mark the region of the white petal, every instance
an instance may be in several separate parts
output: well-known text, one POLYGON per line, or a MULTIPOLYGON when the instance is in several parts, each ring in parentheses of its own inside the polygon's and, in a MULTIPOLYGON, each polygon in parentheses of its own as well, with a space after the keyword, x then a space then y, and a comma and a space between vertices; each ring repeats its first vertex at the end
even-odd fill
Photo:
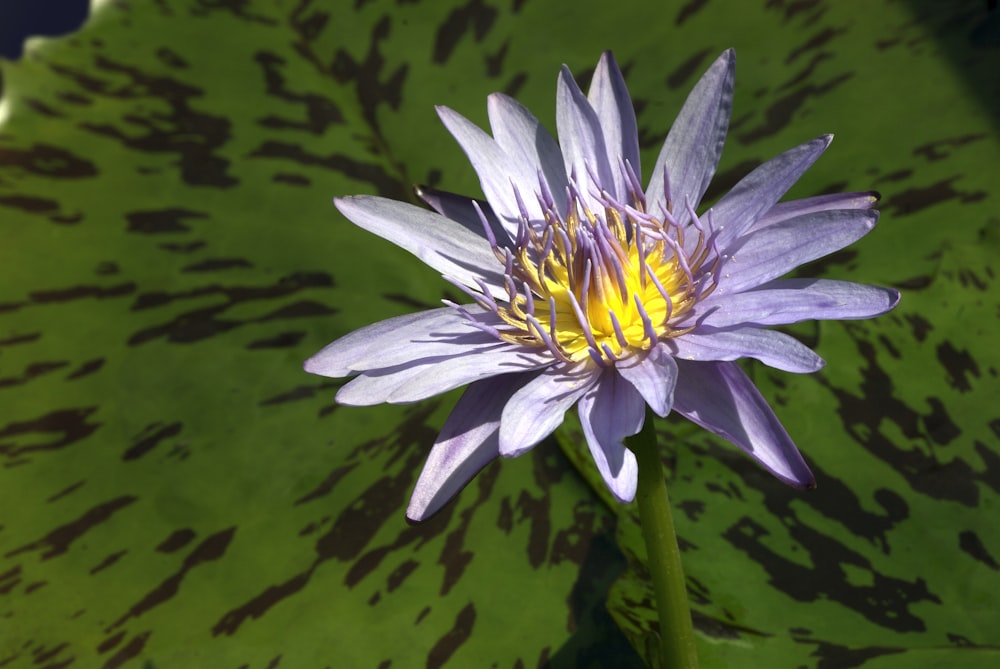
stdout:
POLYGON ((645 413, 645 402, 636 389, 613 369, 604 370, 598 381, 579 401, 578 410, 582 426, 591 454, 602 477, 615 497, 625 503, 631 502, 636 493, 638 468, 636 457, 623 443, 624 438, 638 433, 643 425, 645 413))
MULTIPOLYGON (((628 162, 636 175, 641 175, 641 171, 637 124, 633 106, 623 77, 611 52, 607 51, 602 56, 595 71, 588 93, 588 100, 595 111, 604 135, 607 158, 614 184, 613 194, 621 201, 627 201, 628 191, 620 166, 621 162, 628 162)), ((605 189, 612 190, 610 185, 604 183, 605 189)))
MULTIPOLYGON (((398 316, 363 327, 336 340, 306 361, 305 371, 329 377, 343 377, 359 371, 397 366, 418 359, 456 355, 469 348, 497 344, 495 338, 472 325, 467 318, 452 307, 437 309, 398 316)), ((465 305, 465 309, 471 314, 482 316, 486 312, 478 305, 465 305)))
POLYGON ((658 416, 664 417, 669 414, 673 401, 674 390, 677 379, 677 366, 667 344, 662 341, 649 351, 617 362, 615 367, 619 374, 636 388, 646 402, 658 416))
POLYGON ((515 188, 520 195, 532 220, 541 220, 542 214, 536 195, 539 191, 538 171, 540 167, 537 163, 530 163, 514 160, 504 151, 490 135, 456 112, 446 107, 437 107, 438 114, 445 126, 462 147, 479 178, 484 194, 492 209, 512 238, 516 235, 520 212, 515 195, 515 188))
MULTIPOLYGON (((537 166, 555 200, 557 211, 564 214, 566 189, 568 182, 561 151, 553 137, 531 112, 514 99, 499 93, 494 93, 488 97, 488 110, 491 127, 496 143, 516 164, 537 166)), ((537 178, 532 191, 522 192, 523 199, 537 190, 537 178)))
POLYGON ((759 286, 783 275, 805 263, 822 257, 845 247, 858 240, 873 229, 878 219, 878 211, 870 209, 826 211, 795 218, 750 232, 731 247, 729 255, 720 269, 721 280, 716 293, 721 295, 739 293, 759 286))
POLYGON ((795 445, 765 400, 744 372, 734 362, 694 363, 678 360, 679 381, 675 396, 674 410, 693 422, 726 439, 746 452, 774 475, 788 484, 800 487, 812 487, 816 481, 795 445))
POLYGON ((595 196, 604 188, 613 187, 614 183, 602 128, 594 110, 575 82, 568 68, 563 66, 558 79, 556 108, 557 116, 557 130, 567 172, 577 185, 579 192, 587 206, 593 211, 602 211, 603 207, 595 196))
POLYGON ((502 412, 499 440, 500 453, 506 457, 515 457, 529 450, 546 437, 562 423, 565 413, 596 381, 599 370, 588 363, 581 363, 572 367, 567 364, 555 365, 546 369, 512 396, 502 412))
POLYGON ((747 357, 756 359, 773 368, 795 373, 811 373, 823 368, 824 362, 821 357, 793 337, 777 331, 746 327, 707 333, 694 332, 669 340, 676 358, 693 361, 732 361, 747 357))
POLYGON ((352 196, 333 200, 338 209, 352 222, 410 252, 432 268, 468 287, 478 289, 477 278, 485 281, 494 297, 507 297, 503 287, 503 268, 485 238, 440 215, 409 204, 374 196, 352 196))
POLYGON ((684 199, 689 198, 692 207, 697 207, 715 172, 721 155, 731 113, 735 73, 735 52, 730 48, 718 57, 693 88, 670 130, 654 166, 646 192, 647 203, 651 214, 660 216, 660 208, 665 202, 667 194, 664 190, 664 171, 669 179, 672 209, 676 219, 683 224, 688 218, 684 199))
POLYGON ((737 240, 762 216, 771 209, 775 204, 828 147, 833 135, 825 135, 786 151, 756 168, 742 179, 711 208, 711 218, 719 232, 717 243, 725 252, 737 240))
POLYGON ((421 521, 431 516, 452 498, 489 462, 499 456, 499 429, 501 412, 511 395, 530 379, 530 374, 509 374, 475 382, 468 387, 447 419, 427 459, 413 491, 406 515, 410 520, 421 521))
POLYGON ((481 379, 508 373, 533 370, 552 363, 552 355, 537 353, 538 349, 521 347, 502 342, 486 347, 471 348, 463 354, 444 359, 434 358, 383 369, 364 372, 341 388, 336 395, 337 402, 345 405, 366 406, 382 403, 404 404, 419 401, 481 379))

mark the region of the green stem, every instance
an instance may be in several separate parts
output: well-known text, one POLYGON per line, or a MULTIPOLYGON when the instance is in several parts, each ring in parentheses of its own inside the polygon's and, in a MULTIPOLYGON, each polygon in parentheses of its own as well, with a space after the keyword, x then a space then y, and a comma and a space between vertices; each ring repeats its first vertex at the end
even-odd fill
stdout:
POLYGON ((662 465, 659 455, 653 422, 656 415, 648 410, 643 429, 628 441, 628 446, 636 455, 638 463, 638 485, 636 498, 648 559, 648 568, 652 578, 660 625, 661 669, 697 669, 698 665, 696 648, 685 582, 662 465))

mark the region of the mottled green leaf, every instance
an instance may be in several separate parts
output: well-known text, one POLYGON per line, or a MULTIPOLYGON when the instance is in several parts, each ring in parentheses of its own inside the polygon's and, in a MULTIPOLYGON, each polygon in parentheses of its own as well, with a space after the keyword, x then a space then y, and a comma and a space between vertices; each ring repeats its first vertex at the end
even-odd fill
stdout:
POLYGON ((333 408, 336 383, 303 374, 300 361, 331 339, 374 320, 435 304, 450 288, 413 258, 347 223, 330 205, 331 196, 368 192, 408 200, 414 182, 477 194, 476 178, 432 111, 442 103, 482 123, 489 91, 512 92, 552 127, 556 70, 563 61, 585 82, 602 49, 614 48, 635 97, 647 170, 687 90, 718 51, 738 48, 736 109, 715 195, 760 161, 823 132, 838 138, 793 194, 876 188, 884 192, 882 223, 868 239, 805 272, 901 287, 905 298, 898 311, 877 321, 796 328, 830 363, 816 376, 800 377, 749 367, 816 471, 818 490, 796 492, 760 473, 742 453, 678 421, 662 422, 664 455, 705 667, 779 666, 884 669, 995 666, 1000 545, 992 523, 1000 482, 994 258, 998 249, 995 174, 998 158, 997 24, 984 3, 777 1, 735 5, 719 1, 562 4, 515 0, 320 2, 163 1, 105 4, 78 35, 31 45, 23 61, 2 64, 5 119, 0 127, 0 646, 3 667, 433 667, 636 666, 638 659, 604 613, 604 599, 625 635, 642 653, 652 617, 632 508, 610 504, 571 427, 561 438, 568 459, 550 442, 522 459, 493 464, 441 515, 421 526, 407 526, 402 513, 423 458, 455 396, 409 407, 333 408))
MULTIPOLYGON (((1000 500, 1000 421, 995 408, 1000 360, 992 330, 998 314, 995 260, 1000 254, 1000 220, 996 217, 994 173, 1000 154, 994 119, 1000 98, 992 75, 996 52, 977 46, 972 36, 992 29, 982 13, 928 4, 879 8, 879 21, 853 21, 848 3, 789 3, 782 12, 740 17, 755 22, 749 33, 774 35, 779 47, 767 52, 735 40, 741 64, 737 80, 735 126, 726 155, 739 173, 760 159, 754 151, 788 128, 799 129, 801 138, 830 129, 839 139, 797 188, 798 193, 873 188, 883 191, 882 223, 868 239, 800 273, 894 285, 903 290, 902 305, 890 315, 871 322, 807 325, 793 330, 829 360, 823 372, 802 378, 747 365, 814 468, 819 488, 805 493, 788 489, 761 472, 734 448, 678 420, 664 423, 661 437, 703 661, 706 666, 897 667, 994 666, 1000 659, 995 637, 1000 586, 1000 550, 992 512, 1000 500), (987 86, 967 94, 968 80, 987 86)), ((619 541, 632 567, 608 595, 611 612, 640 653, 658 628, 636 511, 626 507, 619 512, 619 541)), ((710 3, 692 21, 691 30, 727 22, 720 3, 710 3)), ((579 435, 565 434, 562 445, 597 490, 601 484, 574 449, 579 435)))

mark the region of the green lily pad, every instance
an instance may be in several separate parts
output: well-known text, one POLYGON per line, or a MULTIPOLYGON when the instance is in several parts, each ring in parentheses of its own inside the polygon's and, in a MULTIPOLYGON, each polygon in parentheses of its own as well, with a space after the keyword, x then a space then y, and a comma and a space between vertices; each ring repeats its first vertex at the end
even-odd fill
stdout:
POLYGON ((838 139, 792 194, 876 188, 883 192, 883 220, 872 236, 806 272, 903 288, 902 307, 878 321, 796 328, 830 363, 822 373, 804 378, 749 367, 818 475, 819 489, 801 494, 771 480, 735 449, 673 419, 659 426, 705 668, 755 666, 850 667, 993 666, 1000 550, 990 517, 1000 490, 996 394, 995 301, 997 94, 991 63, 996 27, 983 6, 919 2, 866 5, 863 15, 851 3, 771 2, 745 7, 716 2, 567 5, 532 2, 215 2, 104 3, 77 35, 34 42, 18 63, 4 62, 0 136, 0 664, 6 667, 638 667, 653 625, 633 510, 609 503, 571 428, 522 459, 492 464, 441 514, 420 527, 404 523, 408 492, 455 395, 409 407, 346 408, 331 404, 338 384, 302 373, 300 361, 334 338, 375 320, 434 305, 455 292, 417 260, 347 223, 330 205, 331 196, 367 192, 408 200, 415 182, 476 194, 476 177, 432 110, 443 103, 482 124, 488 92, 506 90, 548 122, 553 118, 555 73, 563 61, 585 82, 602 49, 614 48, 636 102, 647 168, 698 72, 723 48, 736 46, 739 64, 732 132, 713 194, 780 150, 828 131, 838 139))

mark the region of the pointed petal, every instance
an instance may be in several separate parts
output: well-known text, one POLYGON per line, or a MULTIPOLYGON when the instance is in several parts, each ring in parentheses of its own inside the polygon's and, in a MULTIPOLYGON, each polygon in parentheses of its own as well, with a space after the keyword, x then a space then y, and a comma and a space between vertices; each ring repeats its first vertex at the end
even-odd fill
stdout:
MULTIPOLYGON (((565 206, 564 197, 568 181, 561 151, 555 140, 548 131, 531 112, 511 97, 498 93, 494 93, 488 97, 488 112, 492 131, 496 142, 505 153, 514 161, 519 164, 537 167, 556 201, 557 209, 561 214, 565 206)), ((528 193, 522 192, 522 197, 527 197, 528 193)))
POLYGON ((392 367, 364 372, 340 388, 335 400, 342 405, 367 406, 382 403, 404 404, 415 402, 459 387, 478 380, 509 373, 534 370, 552 363, 551 355, 538 353, 536 348, 521 347, 498 341, 487 346, 471 347, 462 354, 447 358, 433 357, 392 367))
POLYGON ((454 308, 445 307, 437 309, 407 314, 381 321, 358 329, 334 341, 305 362, 304 367, 306 372, 334 378, 347 376, 365 367, 355 367, 357 361, 366 359, 403 341, 412 341, 433 331, 454 326, 458 319, 465 320, 454 308))
POLYGON ((448 192, 435 189, 429 186, 419 185, 414 188, 415 194, 423 201, 440 214, 456 222, 477 235, 486 238, 486 234, 481 220, 473 204, 477 204, 485 217, 495 239, 502 245, 508 241, 506 232, 487 202, 448 192))
POLYGON ((532 377, 528 374, 508 374, 475 382, 467 388, 447 419, 425 463, 414 489, 406 515, 412 521, 422 521, 434 514, 451 499, 489 462, 499 456, 499 429, 501 412, 511 395, 532 377))
POLYGON ((814 279, 788 279, 775 281, 753 290, 737 294, 713 295, 699 303, 689 314, 682 326, 689 322, 715 328, 743 325, 765 326, 790 324, 806 320, 844 320, 870 318, 890 311, 899 302, 899 292, 893 289, 849 282, 814 279))
POLYGON ((677 379, 677 365, 666 343, 661 342, 643 355, 636 355, 616 363, 617 372, 636 389, 645 401, 657 415, 664 417, 669 414, 673 401, 674 390, 677 379))
POLYGON ((669 180, 673 214, 681 224, 689 219, 684 202, 686 197, 696 209, 715 173, 722 151, 731 113, 735 72, 735 52, 731 48, 719 56, 694 87, 670 130, 652 171, 646 194, 650 214, 660 216, 660 208, 665 202, 667 194, 664 190, 664 172, 669 180))
POLYGON ((624 438, 638 433, 642 428, 645 412, 645 401, 635 388, 612 369, 607 369, 593 386, 579 401, 578 410, 583 430, 590 450, 598 469, 609 488, 617 499, 625 503, 631 502, 636 493, 638 468, 635 455, 623 445, 624 438))
POLYGON ((409 204, 374 196, 352 196, 333 200, 341 213, 357 225, 407 250, 434 269, 468 287, 478 289, 476 278, 483 280, 490 288, 494 297, 507 297, 503 287, 503 269, 485 238, 470 231, 444 217, 409 204))
POLYGON ((867 192, 857 192, 830 194, 817 196, 785 202, 779 202, 764 214, 748 229, 748 233, 757 230, 798 217, 825 211, 844 209, 873 209, 881 196, 873 190, 867 192))
MULTIPOLYGON (((305 362, 307 372, 333 377, 345 376, 355 372, 389 368, 417 361, 434 360, 465 354, 477 349, 494 349, 499 343, 495 336, 475 326, 468 317, 452 306, 389 319, 356 330, 333 342, 305 362)), ((466 305, 461 308, 480 322, 503 324, 498 317, 476 305, 466 305)))
POLYGON ((529 450, 546 437, 562 423, 565 413, 596 381, 599 372, 587 363, 581 363, 574 366, 566 364, 555 365, 546 369, 512 396, 502 412, 499 440, 500 453, 506 457, 515 457, 529 450))
POLYGON ((717 243, 720 249, 727 250, 732 243, 739 238, 763 215, 774 206, 777 202, 827 148, 832 140, 832 135, 825 135, 795 147, 760 165, 741 180, 711 208, 712 219, 719 232, 717 243))
POLYGON ((614 184, 614 195, 621 201, 627 201, 628 191, 624 176, 619 167, 622 161, 629 162, 636 175, 641 175, 641 170, 636 117, 629 93, 623 76, 611 52, 607 50, 601 57, 594 74, 588 93, 588 100, 595 111, 604 135, 607 158, 614 184))
POLYGON ((747 357, 756 359, 773 368, 795 373, 809 373, 817 371, 823 367, 824 361, 814 352, 793 337, 777 331, 748 327, 705 333, 689 333, 668 341, 674 349, 676 358, 691 361, 731 361, 747 357))
POLYGON ((761 287, 761 291, 782 291, 790 290, 807 293, 818 296, 822 295, 831 300, 835 305, 809 317, 822 320, 848 320, 872 318, 888 312, 898 305, 900 298, 900 291, 890 288, 845 281, 803 278, 778 280, 761 287))
POLYGON ((767 470, 784 482, 802 488, 815 486, 815 479, 793 442, 763 397, 739 366, 732 362, 696 363, 678 360, 680 380, 675 395, 674 410, 693 422, 731 442, 746 452, 767 470))
POLYGON ((602 187, 607 188, 614 184, 603 132, 596 114, 587 99, 580 90, 567 67, 563 66, 558 79, 556 110, 557 130, 567 172, 577 185, 580 193, 589 208, 599 212, 604 208, 593 195, 592 190, 599 193, 602 187))
POLYGON ((487 133, 458 113, 446 107, 438 106, 437 111, 442 121, 466 154, 478 176, 486 199, 512 239, 516 234, 520 211, 514 194, 515 190, 519 193, 532 221, 541 221, 542 211, 538 203, 539 183, 538 178, 539 164, 515 160, 487 133))
POLYGON ((826 211, 788 220, 748 234, 730 249, 729 257, 720 270, 721 278, 717 294, 735 294, 754 288, 779 277, 803 264, 844 248, 867 234, 875 225, 878 219, 878 210, 861 210, 826 211))

